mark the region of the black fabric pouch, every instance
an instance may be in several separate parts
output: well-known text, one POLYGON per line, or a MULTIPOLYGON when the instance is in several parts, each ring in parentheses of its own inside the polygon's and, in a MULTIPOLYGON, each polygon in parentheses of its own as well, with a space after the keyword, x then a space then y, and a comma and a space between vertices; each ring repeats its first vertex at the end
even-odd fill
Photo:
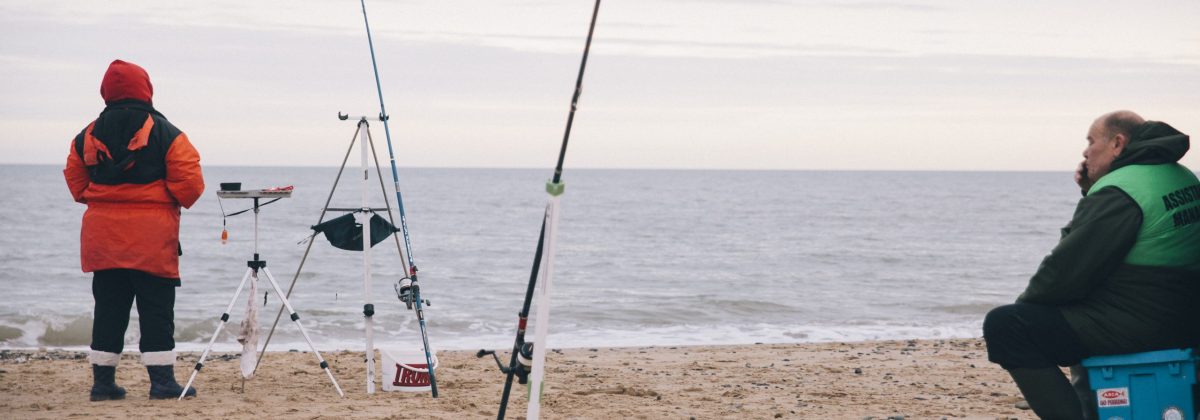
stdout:
MULTIPOLYGON (((343 250, 362 251, 363 232, 362 225, 356 222, 353 213, 349 213, 311 227, 316 233, 323 233, 326 238, 333 246, 343 250)), ((399 230, 393 225, 375 213, 370 219, 371 236, 370 241, 372 247, 399 230)))

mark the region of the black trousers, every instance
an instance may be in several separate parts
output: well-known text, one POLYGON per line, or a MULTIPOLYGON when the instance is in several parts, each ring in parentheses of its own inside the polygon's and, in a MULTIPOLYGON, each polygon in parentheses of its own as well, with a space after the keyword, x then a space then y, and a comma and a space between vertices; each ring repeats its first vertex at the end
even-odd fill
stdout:
POLYGON ((1032 369, 1074 365, 1090 355, 1059 310, 1053 306, 1023 303, 1016 303, 995 308, 987 314, 983 326, 989 361, 999 364, 1007 370, 1018 368, 1028 368, 1032 369))
POLYGON ((157 277, 137 270, 115 269, 96 271, 93 278, 92 287, 95 306, 91 349, 111 353, 122 353, 124 345, 124 335, 128 327, 131 307, 136 300, 141 335, 139 349, 142 353, 174 350, 175 346, 174 337, 174 316, 175 290, 180 280, 157 277))

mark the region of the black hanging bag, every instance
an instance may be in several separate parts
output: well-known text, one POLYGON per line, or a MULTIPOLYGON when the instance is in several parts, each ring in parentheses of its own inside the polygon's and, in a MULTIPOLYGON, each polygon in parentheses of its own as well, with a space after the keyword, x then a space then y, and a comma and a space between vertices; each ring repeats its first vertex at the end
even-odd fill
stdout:
MULTIPOLYGON (((362 251, 362 236, 363 232, 362 225, 356 222, 353 213, 348 213, 339 217, 331 219, 311 227, 316 233, 323 233, 326 238, 333 246, 343 250, 356 251, 362 251)), ((373 214, 370 219, 371 229, 371 247, 387 238, 394 233, 400 230, 377 214, 373 214)))

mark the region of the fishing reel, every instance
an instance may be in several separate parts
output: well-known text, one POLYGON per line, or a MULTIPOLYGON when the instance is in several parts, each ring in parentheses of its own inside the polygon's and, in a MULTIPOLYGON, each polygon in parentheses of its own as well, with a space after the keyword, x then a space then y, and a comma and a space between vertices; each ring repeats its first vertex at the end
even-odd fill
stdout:
POLYGON ((531 371, 534 346, 534 342, 526 342, 521 345, 516 358, 517 366, 504 366, 494 350, 490 350, 480 349, 476 355, 478 359, 488 355, 492 355, 500 371, 505 374, 515 374, 518 378, 518 384, 527 384, 529 375, 531 371))
MULTIPOLYGON (((406 308, 410 310, 414 309, 414 304, 416 300, 416 293, 419 288, 419 286, 413 284, 413 281, 408 276, 399 280, 394 286, 398 299, 405 304, 406 308)), ((422 299, 422 303, 426 306, 431 306, 430 300, 422 299)))

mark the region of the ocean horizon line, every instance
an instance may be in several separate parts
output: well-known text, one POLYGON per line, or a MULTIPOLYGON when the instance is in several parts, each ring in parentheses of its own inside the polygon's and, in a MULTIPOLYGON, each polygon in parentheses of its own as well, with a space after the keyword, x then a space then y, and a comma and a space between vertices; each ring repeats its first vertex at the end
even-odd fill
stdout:
MULTIPOLYGON (((1032 173, 1071 173, 1071 170, 987 169, 866 169, 844 168, 682 168, 656 167, 571 167, 570 170, 595 171, 635 171, 658 172, 784 172, 807 173, 834 173, 838 172, 857 173, 1032 173)), ((553 168, 545 167, 463 166, 401 166, 397 169, 438 170, 512 170, 516 171, 541 170, 552 172, 553 168)), ((202 167, 235 168, 286 168, 309 169, 337 169, 340 165, 286 165, 264 164, 257 165, 204 163, 202 167)), ((56 163, 0 162, 0 166, 41 166, 60 167, 63 165, 56 163)), ((347 167, 358 168, 357 164, 353 165, 347 164, 347 167)))

